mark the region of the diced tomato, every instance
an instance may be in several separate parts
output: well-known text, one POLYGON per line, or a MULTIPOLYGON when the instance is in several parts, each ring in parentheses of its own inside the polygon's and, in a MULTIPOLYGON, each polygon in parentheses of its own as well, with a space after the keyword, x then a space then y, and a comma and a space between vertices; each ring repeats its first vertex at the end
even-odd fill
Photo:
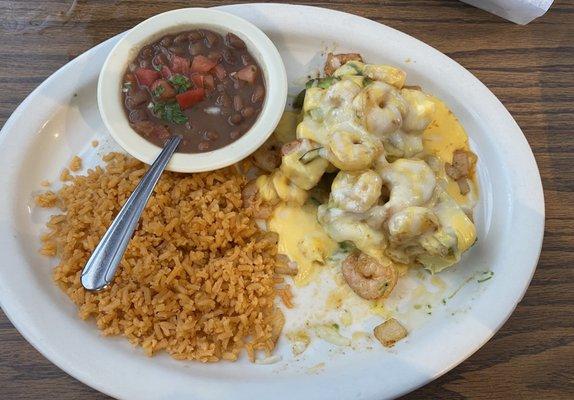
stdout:
POLYGON ((191 79, 194 84, 196 88, 204 88, 209 90, 213 90, 215 86, 215 84, 213 76, 209 75, 200 74, 196 73, 192 73, 191 75, 191 79))
POLYGON ((257 67, 254 65, 249 65, 236 72, 236 74, 237 78, 246 82, 250 83, 254 83, 255 80, 257 76, 257 67))
POLYGON ((203 79, 203 84, 205 89, 212 90, 215 88, 215 84, 214 79, 212 75, 205 75, 203 79))
POLYGON ((150 89, 153 95, 158 98, 162 100, 167 100, 174 97, 176 95, 176 91, 172 85, 168 81, 163 79, 160 79, 153 83, 150 89))
POLYGON ((175 55, 173 55, 171 61, 171 70, 175 73, 186 75, 189 73, 190 64, 190 60, 186 58, 175 55))
POLYGON ((196 73, 192 73, 190 77, 196 88, 200 88, 204 87, 204 75, 196 73))
POLYGON ((217 78, 222 82, 227 75, 227 72, 224 67, 220 64, 219 64, 214 67, 212 72, 214 73, 217 78))
POLYGON ((173 75, 171 71, 168 67, 164 65, 161 69, 161 74, 164 79, 170 79, 172 76, 173 75))
POLYGON ((217 62, 206 57, 202 55, 198 55, 193 58, 193 59, 191 67, 192 72, 194 72, 205 73, 209 71, 217 65, 217 62))
POLYGON ((176 99, 181 109, 185 109, 190 107, 198 103, 205 98, 205 90, 202 88, 195 88, 197 89, 192 89, 185 92, 177 95, 176 99))
POLYGON ((151 86, 156 80, 160 78, 160 76, 159 72, 149 69, 144 68, 140 68, 135 72, 139 85, 144 86, 151 87, 151 86))

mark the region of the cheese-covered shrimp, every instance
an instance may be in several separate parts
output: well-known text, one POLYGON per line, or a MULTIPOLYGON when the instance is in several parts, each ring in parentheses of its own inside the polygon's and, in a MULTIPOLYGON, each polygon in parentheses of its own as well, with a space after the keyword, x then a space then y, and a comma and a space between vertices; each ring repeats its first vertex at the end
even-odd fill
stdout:
POLYGON ((381 82, 374 82, 362 90, 360 94, 356 96, 353 102, 353 106, 356 111, 357 115, 367 130, 376 135, 383 137, 399 129, 402 125, 403 117, 409 107, 396 88, 388 84, 381 82))
POLYGON ((363 66, 362 74, 365 76, 373 80, 383 82, 393 86, 399 89, 403 88, 406 78, 406 73, 402 70, 392 66, 387 65, 367 64, 363 66))
POLYGON ((354 171, 366 169, 370 167, 382 148, 381 142, 367 133, 351 128, 347 130, 341 128, 333 132, 327 141, 326 157, 331 163, 341 170, 354 171))
POLYGON ((331 198, 336 206, 347 211, 358 213, 364 212, 371 208, 378 200, 381 194, 382 180, 380 176, 375 172, 371 170, 368 170, 356 173, 340 171, 334 180, 331 187, 331 198))
POLYGON ((436 177, 430 167, 423 160, 405 159, 399 159, 392 163, 386 164, 379 163, 380 169, 377 171, 390 192, 389 201, 381 206, 375 206, 368 211, 369 216, 368 221, 370 226, 377 228, 381 226, 390 215, 410 206, 421 206, 430 200, 436 186, 436 177))

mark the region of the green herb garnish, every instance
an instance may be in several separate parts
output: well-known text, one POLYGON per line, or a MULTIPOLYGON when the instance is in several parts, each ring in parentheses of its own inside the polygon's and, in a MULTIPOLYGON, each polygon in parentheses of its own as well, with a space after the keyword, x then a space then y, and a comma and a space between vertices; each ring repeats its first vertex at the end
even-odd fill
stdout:
POLYGON ((351 243, 353 242, 345 241, 340 243, 339 242, 339 247, 342 252, 349 252, 353 250, 354 250, 355 246, 351 243))
POLYGON ((188 122, 188 118, 184 115, 180 107, 177 103, 154 103, 152 110, 153 114, 162 119, 168 122, 177 124, 182 125, 188 122))
POLYGON ((162 65, 152 65, 153 69, 158 72, 160 72, 162 68, 162 65))
POLYGON ((363 86, 365 87, 372 83, 373 81, 374 83, 374 80, 368 77, 364 77, 363 82, 363 86))
POLYGON ((165 90, 164 86, 160 85, 159 85, 152 91, 152 95, 157 98, 161 97, 165 90))
POLYGON ((177 74, 168 79, 170 80, 169 81, 174 87, 178 93, 182 93, 186 91, 191 87, 191 83, 189 79, 186 77, 182 75, 177 74))
POLYGON ((494 272, 492 271, 485 271, 487 272, 483 272, 482 276, 476 281, 479 283, 481 283, 486 281, 492 278, 494 274, 494 272))
POLYGON ((303 107, 306 91, 306 89, 303 89, 295 98, 295 99, 293 102, 293 108, 297 109, 301 109, 303 107))
POLYGON ((318 87, 323 89, 327 89, 328 88, 339 80, 339 79, 335 77, 329 76, 329 77, 311 79, 311 80, 307 81, 305 86, 307 90, 308 89, 314 87, 318 87))

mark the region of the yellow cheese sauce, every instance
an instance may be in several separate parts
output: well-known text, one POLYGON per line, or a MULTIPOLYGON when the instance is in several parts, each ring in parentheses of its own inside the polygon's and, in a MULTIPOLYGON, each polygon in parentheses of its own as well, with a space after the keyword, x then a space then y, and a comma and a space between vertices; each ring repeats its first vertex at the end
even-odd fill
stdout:
POLYGON ((299 206, 282 203, 275 210, 269 222, 269 229, 279 235, 278 252, 286 255, 298 265, 298 273, 294 278, 295 284, 299 286, 307 285, 315 275, 317 270, 334 251, 338 248, 338 244, 327 235, 317 220, 317 208, 310 204, 299 206))
MULTIPOLYGON (((434 155, 440 159, 443 163, 451 163, 454 151, 458 149, 470 150, 468 142, 468 137, 464 128, 460 123, 458 119, 446 105, 446 104, 439 99, 433 96, 429 96, 435 105, 435 114, 433 122, 427 127, 423 133, 423 147, 425 153, 434 155)), ((478 187, 474 177, 468 181, 471 188, 470 194, 466 195, 461 194, 457 183, 449 177, 445 176, 447 183, 445 190, 459 205, 464 206, 472 207, 475 203, 478 192, 478 187)))
POLYGON ((467 133, 456 117, 440 99, 430 96, 435 106, 435 118, 423 133, 423 148, 426 153, 435 155, 444 162, 452 163, 453 152, 457 149, 461 149, 469 150, 467 133))

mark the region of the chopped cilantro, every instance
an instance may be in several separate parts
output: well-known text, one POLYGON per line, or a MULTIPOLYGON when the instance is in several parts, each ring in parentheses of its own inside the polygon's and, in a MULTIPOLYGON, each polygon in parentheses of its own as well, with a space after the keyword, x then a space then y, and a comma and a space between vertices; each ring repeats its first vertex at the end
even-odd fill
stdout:
POLYGON ((368 77, 364 77, 363 82, 363 86, 365 87, 372 83, 373 81, 374 80, 368 77))
POLYGON ((492 278, 494 274, 494 272, 492 271, 487 271, 483 272, 481 277, 478 279, 477 280, 478 283, 481 283, 486 281, 492 278))
POLYGON ((154 115, 168 122, 182 125, 188 122, 188 118, 185 116, 177 103, 155 103, 152 110, 154 115))
POLYGON ((188 90, 191 86, 191 84, 190 80, 186 77, 182 75, 178 74, 177 74, 168 79, 171 84, 172 84, 178 93, 182 93, 188 90))
POLYGON ((159 85, 152 91, 152 95, 157 98, 161 97, 165 90, 164 86, 160 85, 159 85))
POLYGON ((160 72, 162 68, 162 65, 152 65, 154 70, 158 72, 160 72))
POLYGON ((327 89, 328 88, 339 80, 338 78, 330 76, 331 77, 318 78, 307 81, 305 86, 307 90, 308 89, 314 87, 318 87, 323 89, 327 89))

